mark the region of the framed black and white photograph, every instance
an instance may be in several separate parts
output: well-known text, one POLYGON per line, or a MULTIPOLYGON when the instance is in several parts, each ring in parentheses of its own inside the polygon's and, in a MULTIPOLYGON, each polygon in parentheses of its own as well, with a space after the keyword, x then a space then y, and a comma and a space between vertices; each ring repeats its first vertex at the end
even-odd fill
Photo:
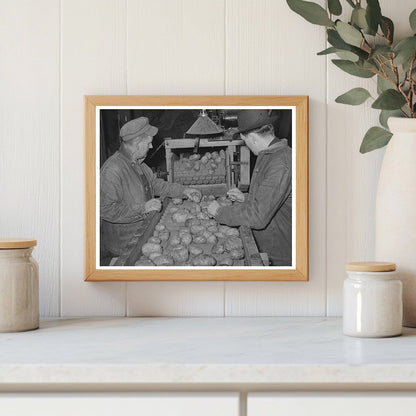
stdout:
POLYGON ((302 96, 85 96, 86 199, 86 280, 98 281, 113 280, 308 280, 308 97, 302 96))

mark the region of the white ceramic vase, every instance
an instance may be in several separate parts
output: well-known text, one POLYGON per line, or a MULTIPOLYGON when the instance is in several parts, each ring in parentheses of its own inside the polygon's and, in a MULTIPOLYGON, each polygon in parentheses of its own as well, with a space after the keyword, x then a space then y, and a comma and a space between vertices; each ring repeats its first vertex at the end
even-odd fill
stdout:
POLYGON ((381 169, 377 195, 376 210, 376 260, 396 262, 399 276, 403 283, 403 308, 404 326, 416 327, 416 119, 391 117, 388 122, 389 127, 393 135, 386 149, 381 169))

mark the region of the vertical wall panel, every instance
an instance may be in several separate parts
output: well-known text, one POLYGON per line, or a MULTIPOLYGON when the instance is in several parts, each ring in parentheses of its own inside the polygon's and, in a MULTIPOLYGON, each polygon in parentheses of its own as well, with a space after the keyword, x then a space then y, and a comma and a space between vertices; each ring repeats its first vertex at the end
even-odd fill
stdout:
POLYGON ((226 10, 226 93, 232 95, 250 94, 257 95, 310 95, 310 155, 309 159, 310 201, 310 278, 309 282, 226 283, 226 315, 324 315, 326 282, 325 263, 326 234, 325 230, 326 216, 326 190, 325 185, 326 163, 326 121, 325 106, 326 76, 325 61, 316 56, 317 51, 325 48, 324 32, 308 23, 290 10, 285 1, 265 0, 228 0, 226 10))
POLYGON ((61 185, 62 203, 62 316, 101 315, 125 315, 125 282, 110 283, 84 282, 84 134, 83 95, 118 95, 126 93, 126 4, 125 0, 62 0, 62 110, 61 114, 62 124, 62 181, 61 185))
POLYGON ((208 1, 200 0, 128 0, 128 59, 127 63, 128 79, 128 93, 146 95, 224 95, 224 0, 212 0, 208 1))
POLYGON ((0 73, 1 84, 0 103, 0 190, 1 194, 0 215, 0 238, 21 237, 30 237, 38 240, 38 247, 33 251, 40 267, 40 312, 42 316, 57 316, 59 312, 59 172, 59 156, 60 152, 59 133, 59 1, 51 0, 41 0, 34 2, 29 0, 1 1, 0 30, 0 54, 1 58, 0 73))
MULTIPOLYGON (((224 95, 224 0, 205 1, 199 0, 128 0, 128 35, 127 56, 128 94, 167 95, 224 95)), ((133 316, 141 315, 148 316, 224 316, 224 282, 136 282, 127 284, 128 315, 133 316)))
MULTIPOLYGON (((328 169, 327 179, 328 191, 327 217, 328 231, 327 244, 328 314, 334 316, 342 314, 342 284, 345 277, 345 263, 351 261, 374 260, 375 214, 375 201, 380 167, 384 153, 384 148, 363 155, 359 153, 360 144, 365 133, 370 127, 377 125, 379 112, 370 108, 373 100, 369 100, 363 105, 354 107, 334 103, 336 97, 352 88, 359 87, 367 88, 376 97, 376 77, 368 80, 350 76, 337 68, 328 60, 328 151, 327 155, 328 169)), ((392 19, 395 25, 395 40, 411 34, 408 17, 415 6, 414 0, 402 0, 397 8, 397 3, 386 0, 379 0, 383 14, 392 19)), ((351 9, 346 5, 348 14, 351 9)))

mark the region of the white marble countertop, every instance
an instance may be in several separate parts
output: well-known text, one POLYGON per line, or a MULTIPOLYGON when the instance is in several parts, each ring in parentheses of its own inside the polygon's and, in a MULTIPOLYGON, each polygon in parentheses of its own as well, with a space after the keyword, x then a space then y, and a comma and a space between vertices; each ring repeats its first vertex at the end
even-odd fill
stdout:
POLYGON ((210 385, 259 387, 276 386, 296 386, 300 388, 311 386, 357 385, 372 386, 391 385, 416 387, 416 329, 405 328, 401 337, 378 339, 364 339, 347 337, 342 334, 342 320, 332 318, 95 318, 91 319, 59 319, 43 320, 39 330, 22 333, 0 334, 0 390, 8 386, 54 384, 118 385, 169 386, 210 385))

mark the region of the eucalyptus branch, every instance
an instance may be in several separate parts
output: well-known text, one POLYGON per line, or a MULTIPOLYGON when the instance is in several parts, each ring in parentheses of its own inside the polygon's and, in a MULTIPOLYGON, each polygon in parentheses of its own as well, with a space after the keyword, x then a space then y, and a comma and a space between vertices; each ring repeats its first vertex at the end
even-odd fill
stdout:
MULTIPOLYGON (((330 14, 314 0, 285 0, 290 8, 310 23, 325 26, 328 34, 328 40, 332 47, 325 50, 320 55, 331 53, 345 52, 341 59, 332 60, 334 64, 343 71, 356 77, 369 79, 376 75, 377 79, 378 95, 371 106, 375 109, 382 110, 380 121, 383 127, 375 126, 371 127, 364 137, 360 151, 364 153, 384 146, 391 137, 386 124, 386 118, 392 111, 403 116, 416 118, 416 77, 412 73, 416 67, 416 42, 411 36, 393 41, 394 31, 394 24, 389 17, 383 15, 380 8, 379 0, 328 0, 328 7, 332 13, 330 14), (350 18, 342 18, 342 1, 352 6, 350 18), (335 11, 337 21, 336 25, 332 20, 335 11)), ((359 105, 364 103, 372 96, 366 88, 358 87, 353 88, 336 98, 337 103, 352 105, 359 105)), ((415 15, 416 10, 412 10, 409 19, 410 25, 415 32, 416 25, 415 15)))

